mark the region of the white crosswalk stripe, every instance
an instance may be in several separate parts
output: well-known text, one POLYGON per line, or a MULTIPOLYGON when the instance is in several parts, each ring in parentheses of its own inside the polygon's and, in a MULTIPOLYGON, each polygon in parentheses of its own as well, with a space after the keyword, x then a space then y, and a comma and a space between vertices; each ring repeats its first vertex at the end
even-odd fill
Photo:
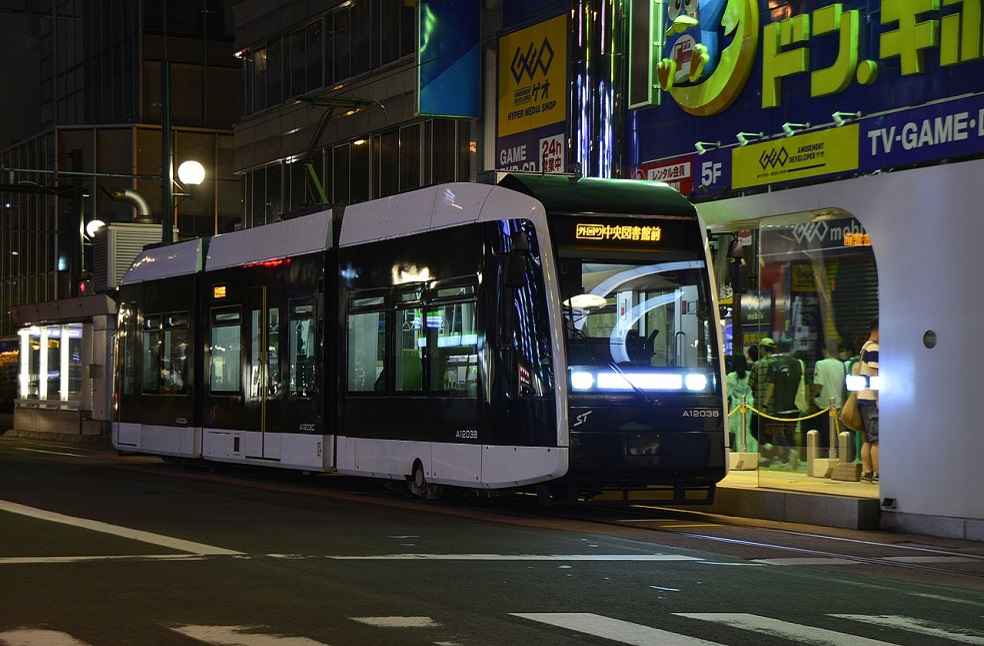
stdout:
POLYGON ((434 621, 431 617, 423 616, 383 616, 379 617, 351 617, 350 619, 356 622, 376 627, 389 628, 431 628, 440 627, 440 624, 434 621))
POLYGON ((892 646, 890 643, 806 625, 798 624, 753 614, 737 613, 674 613, 679 616, 726 625, 730 627, 757 632, 771 636, 790 640, 796 643, 818 646, 892 646))
POLYGON ((611 618, 593 613, 510 613, 514 616, 625 644, 636 646, 651 646, 655 644, 662 646, 721 646, 716 643, 658 629, 643 625, 611 618))
POLYGON ((971 630, 910 617, 894 615, 871 615, 833 614, 832 617, 851 620, 879 626, 899 629, 928 636, 940 638, 960 643, 984 645, 984 633, 971 630))
POLYGON ((304 637, 269 634, 264 633, 265 627, 247 626, 223 626, 187 625, 170 628, 174 631, 191 638, 215 646, 327 646, 327 644, 304 637))

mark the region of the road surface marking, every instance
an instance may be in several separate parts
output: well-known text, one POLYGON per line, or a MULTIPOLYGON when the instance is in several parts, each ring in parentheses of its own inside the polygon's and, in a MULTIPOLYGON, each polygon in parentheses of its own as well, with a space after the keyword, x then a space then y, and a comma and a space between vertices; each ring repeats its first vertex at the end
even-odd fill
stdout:
POLYGON ((0 565, 62 564, 82 562, 116 560, 123 561, 133 560, 137 561, 144 560, 159 560, 178 561, 201 560, 203 555, 187 554, 165 554, 163 555, 106 555, 84 556, 59 556, 37 557, 0 557, 0 565))
POLYGON ((90 457, 83 454, 37 449, 22 447, 16 447, 16 450, 28 452, 38 453, 52 455, 66 456, 83 458, 90 457))
POLYGON ((671 591, 676 592, 680 591, 680 589, 650 585, 650 588, 662 591, 671 591))
POLYGON ((785 558, 753 559, 753 562, 768 565, 785 566, 808 565, 857 565, 859 562, 846 559, 827 557, 789 557, 785 558))
POLYGON ((171 630, 196 640, 217 646, 328 646, 323 643, 303 637, 291 637, 273 634, 264 634, 257 631, 266 627, 248 626, 221 626, 187 625, 185 626, 170 627, 171 630))
POLYGON ((5 511, 16 514, 117 536, 141 542, 199 555, 239 555, 241 552, 140 530, 133 529, 98 521, 70 516, 27 506, 4 500, 0 500, 0 511, 5 511))
POLYGON ((389 628, 433 628, 440 627, 440 624, 427 616, 384 616, 382 617, 349 617, 353 621, 376 627, 389 628))
POLYGON ((902 563, 921 564, 946 563, 956 563, 981 562, 981 559, 977 558, 954 556, 896 556, 894 557, 884 557, 878 560, 902 563))
POLYGON ((735 628, 743 629, 814 646, 891 646, 890 643, 824 629, 779 620, 752 614, 738 613, 673 613, 679 616, 722 624, 735 628))
POLYGON ((665 528, 685 528, 708 527, 719 527, 722 525, 711 523, 689 523, 687 524, 665 524, 660 527, 665 528))
POLYGON ((910 617, 893 615, 873 615, 831 614, 832 617, 851 620, 874 625, 895 628, 929 636, 967 644, 984 645, 984 633, 910 617))
POLYGON ((68 634, 50 630, 23 628, 0 632, 0 644, 7 646, 90 646, 85 642, 78 640, 68 634))
POLYGON ((762 563, 750 562, 722 562, 700 561, 703 564, 709 565, 726 566, 745 566, 762 567, 766 567, 766 564, 762 563))
POLYGON ((510 613, 514 616, 625 644, 637 646, 651 646, 656 643, 662 646, 721 646, 715 643, 646 626, 591 613, 510 613))
MULTIPOLYGON (((971 605, 980 607, 984 607, 984 603, 982 603, 956 598, 933 594, 927 593, 919 593, 909 592, 908 595, 937 600, 960 604, 971 605)), ((890 587, 885 589, 891 589, 890 587)))
POLYGON ((700 558, 681 555, 665 554, 597 554, 554 555, 518 554, 424 554, 402 553, 395 554, 348 556, 342 555, 327 556, 326 558, 336 560, 417 560, 472 561, 638 561, 642 562, 651 561, 701 561, 700 558))

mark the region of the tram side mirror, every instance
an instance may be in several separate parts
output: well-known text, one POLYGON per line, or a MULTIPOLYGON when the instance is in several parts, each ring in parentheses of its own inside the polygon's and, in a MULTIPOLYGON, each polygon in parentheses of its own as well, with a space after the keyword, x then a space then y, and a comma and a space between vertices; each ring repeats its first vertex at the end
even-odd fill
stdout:
POLYGON ((505 260, 504 277, 504 283, 506 287, 515 289, 523 287, 525 283, 525 275, 527 267, 527 261, 529 254, 529 240, 524 232, 515 232, 512 236, 512 248, 508 253, 505 260))

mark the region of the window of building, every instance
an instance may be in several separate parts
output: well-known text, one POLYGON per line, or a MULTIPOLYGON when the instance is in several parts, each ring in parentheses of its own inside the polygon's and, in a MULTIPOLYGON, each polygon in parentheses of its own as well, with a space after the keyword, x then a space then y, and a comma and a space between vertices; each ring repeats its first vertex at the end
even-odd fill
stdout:
POLYGON ((64 327, 65 335, 67 336, 68 350, 68 399, 71 401, 78 400, 81 392, 83 376, 82 357, 82 324, 72 324, 64 327))
POLYGON ((399 134, 396 129, 378 136, 378 176, 379 176, 377 197, 385 197, 397 193, 399 189, 399 134))
POLYGON ((144 318, 143 336, 142 389, 143 393, 160 393, 161 368, 160 361, 161 331, 162 315, 154 315, 144 318))
POLYGON ((266 48, 261 48, 254 52, 251 65, 253 73, 252 89, 253 93, 252 110, 257 111, 267 108, 267 87, 268 57, 266 48))
POLYGON ((266 217, 265 221, 269 223, 277 221, 281 219, 283 214, 283 197, 282 193, 283 183, 283 165, 279 162, 266 166, 266 217))
POLYGON ((303 94, 307 91, 307 69, 308 59, 306 51, 307 32, 305 28, 292 33, 288 36, 289 48, 289 87, 288 96, 295 96, 303 94))
POLYGON ((455 181, 455 126, 452 120, 433 120, 433 155, 432 159, 433 175, 433 183, 438 184, 455 181))
POLYGON ((373 298, 353 299, 352 309, 362 309, 368 307, 376 307, 381 308, 372 311, 356 311, 349 314, 348 320, 347 369, 347 383, 349 392, 384 392, 386 388, 384 369, 386 349, 386 313, 382 310, 383 298, 373 298))
POLYGON ((381 0, 377 3, 380 34, 378 44, 380 55, 380 64, 384 65, 398 59, 400 55, 400 42, 401 30, 400 25, 402 10, 402 3, 389 0, 381 0))
POLYGON ((267 51, 268 75, 268 87, 267 106, 277 105, 284 100, 284 58, 282 40, 278 38, 269 42, 267 51))
POLYGON ((430 383, 431 392, 453 393, 476 397, 478 390, 478 375, 477 332, 475 322, 475 301, 449 304, 428 308, 426 314, 426 324, 429 335, 430 383))
POLYGON ((396 310, 395 386, 396 392, 415 392, 424 390, 424 355, 427 343, 427 332, 423 322, 423 312, 420 308, 396 310))
POLYGON ((60 399, 61 371, 62 367, 61 362, 63 338, 62 337, 62 331, 60 326, 49 326, 47 329, 47 342, 46 355, 47 363, 47 374, 42 377, 47 380, 46 389, 46 399, 56 401, 60 399))
POLYGON ((351 172, 350 181, 350 199, 351 203, 366 201, 370 199, 370 147, 365 139, 361 139, 352 144, 350 155, 351 172))
POLYGON ((209 383, 211 392, 228 394, 240 392, 241 378, 240 360, 241 356, 241 317, 239 307, 234 307, 212 309, 210 330, 211 350, 209 383))
MULTIPOLYGON (((369 71, 372 60, 370 49, 372 26, 371 6, 369 0, 358 0, 351 6, 351 26, 352 30, 351 43, 351 75, 356 76, 369 71)), ((390 0, 391 5, 395 3, 390 0)))
POLYGON ((349 7, 332 13, 333 23, 333 31, 332 38, 333 50, 332 57, 334 65, 334 81, 343 80, 351 76, 351 16, 349 7))
POLYGON ((421 135, 421 124, 416 124, 400 129, 399 167, 400 171, 400 190, 405 191, 417 188, 421 185, 420 161, 421 157, 420 145, 421 135))
POLYGON ((340 146, 336 146, 333 150, 334 203, 350 203, 349 192, 350 146, 347 144, 340 146))
POLYGON ((417 0, 403 0, 402 5, 400 51, 400 56, 409 56, 417 53, 417 0))
POLYGON ((161 345, 160 369, 160 393, 165 394, 186 394, 190 392, 189 383, 189 355, 190 340, 189 319, 187 313, 172 313, 163 316, 163 341, 161 345))
POLYGON ((307 55, 307 90, 310 91, 324 86, 323 73, 323 58, 324 56, 322 39, 323 33, 322 21, 320 20, 307 26, 307 41, 306 45, 307 55))
POLYGON ((250 225, 255 226, 261 225, 267 222, 266 215, 267 211, 266 198, 266 172, 264 168, 259 168, 250 172, 250 177, 251 197, 252 203, 250 225))
POLYGON ((316 320, 314 302, 309 299, 291 302, 288 331, 290 348, 289 352, 290 378, 289 388, 291 398, 309 398, 317 392, 316 375, 317 349, 315 333, 316 320))

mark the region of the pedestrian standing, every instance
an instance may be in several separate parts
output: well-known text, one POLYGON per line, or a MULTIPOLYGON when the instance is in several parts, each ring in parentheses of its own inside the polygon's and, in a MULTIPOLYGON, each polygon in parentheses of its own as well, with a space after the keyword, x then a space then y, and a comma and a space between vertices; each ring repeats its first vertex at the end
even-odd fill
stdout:
POLYGON ((738 355, 733 358, 733 370, 727 374, 727 383, 729 418, 729 432, 736 441, 732 441, 731 446, 736 447, 743 452, 754 452, 758 449, 750 435, 751 417, 751 412, 735 412, 742 403, 753 407, 754 401, 751 388, 749 384, 750 374, 747 368, 747 363, 744 356, 738 355))
POLYGON ((859 391, 857 398, 864 429, 864 441, 861 452, 863 469, 862 480, 879 481, 879 424, 877 379, 879 372, 879 337, 878 318, 871 323, 868 339, 862 347, 860 355, 860 373, 867 381, 867 387, 859 391))
MULTIPOLYGON (((833 406, 838 412, 843 404, 843 396, 847 371, 844 363, 825 347, 823 353, 823 358, 816 363, 814 368, 813 389, 814 400, 818 410, 823 410, 833 406)), ((821 448, 829 448, 832 442, 831 435, 836 429, 831 429, 831 419, 829 415, 821 415, 817 421, 820 433, 819 439, 821 448)))

